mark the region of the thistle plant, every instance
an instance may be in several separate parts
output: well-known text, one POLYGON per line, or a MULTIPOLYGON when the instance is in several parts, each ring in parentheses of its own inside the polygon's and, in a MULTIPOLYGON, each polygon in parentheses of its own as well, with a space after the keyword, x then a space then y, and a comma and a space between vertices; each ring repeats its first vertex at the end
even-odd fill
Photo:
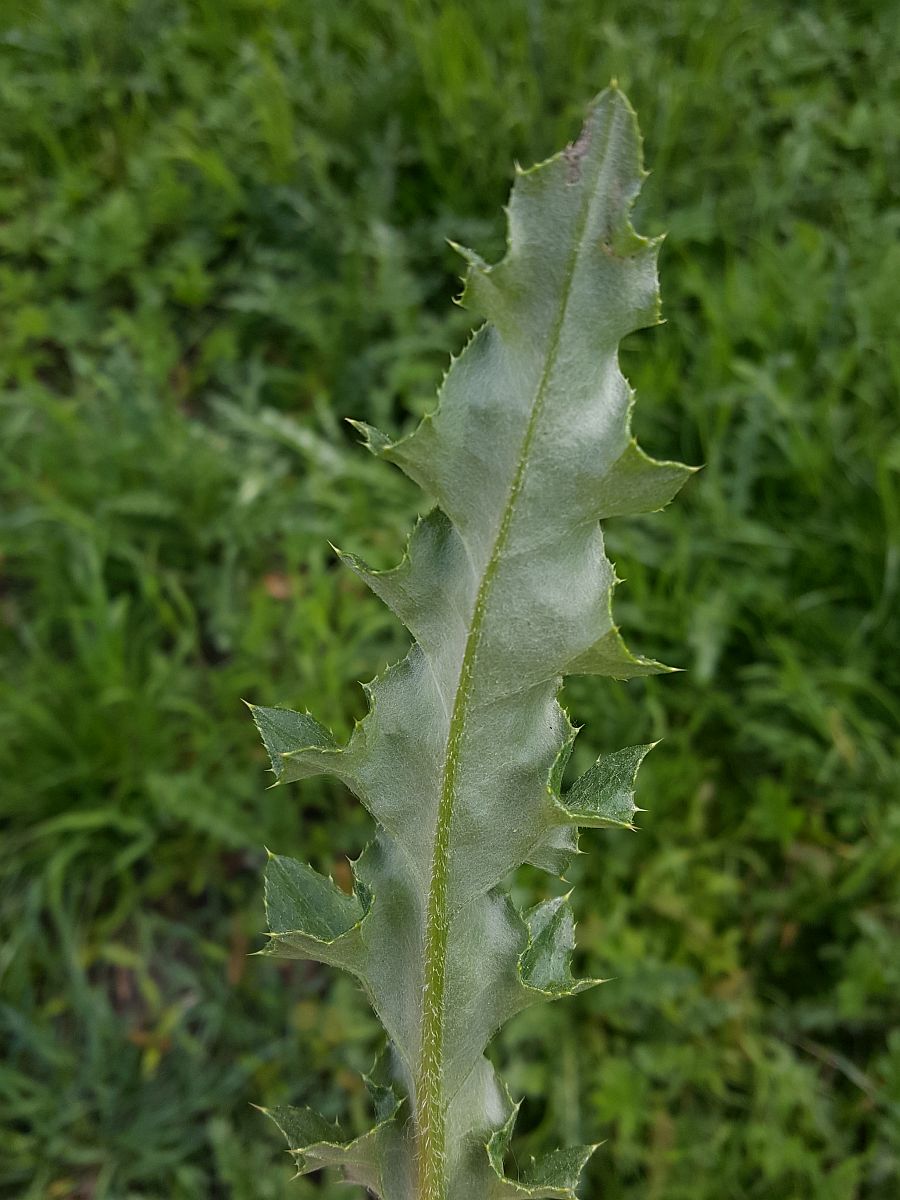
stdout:
POLYGON ((631 390, 618 365, 618 342, 631 331, 658 322, 657 243, 635 234, 628 215, 642 182, 641 145, 634 113, 615 86, 594 100, 579 139, 547 162, 517 173, 508 209, 508 251, 496 266, 460 247, 467 264, 462 303, 484 319, 444 378, 437 407, 410 435, 396 440, 354 421, 371 453, 401 467, 435 505, 416 525, 400 566, 380 573, 349 554, 338 555, 395 613, 415 639, 406 657, 365 688, 370 709, 343 747, 308 712, 252 707, 279 784, 326 772, 341 781, 364 803, 376 825, 372 841, 354 864, 352 895, 299 861, 272 855, 265 873, 269 955, 316 960, 349 971, 359 981, 386 1031, 386 1045, 367 1081, 376 1115, 372 1130, 352 1139, 307 1108, 267 1109, 284 1133, 301 1175, 331 1165, 382 1200, 500 1200, 572 1197, 592 1145, 556 1150, 511 1179, 504 1162, 518 1109, 483 1052, 494 1033, 509 1017, 533 1004, 574 994, 599 982, 572 978, 574 918, 568 894, 519 913, 500 883, 525 862, 559 876, 577 850, 579 827, 632 827, 636 770, 650 746, 633 746, 603 755, 567 790, 561 785, 576 731, 556 699, 564 676, 576 673, 628 678, 669 669, 628 651, 610 614, 615 572, 605 556, 600 521, 658 510, 672 498, 691 469, 646 457, 630 434, 631 390))

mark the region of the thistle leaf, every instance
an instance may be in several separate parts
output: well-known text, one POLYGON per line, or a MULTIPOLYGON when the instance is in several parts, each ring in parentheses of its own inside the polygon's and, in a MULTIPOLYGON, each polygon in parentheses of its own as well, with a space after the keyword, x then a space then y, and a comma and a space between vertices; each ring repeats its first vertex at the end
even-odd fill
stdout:
POLYGON ((596 985, 601 980, 576 980, 572 978, 570 967, 571 954, 574 948, 574 917, 566 895, 537 905, 528 912, 525 918, 529 932, 529 945, 520 960, 520 972, 527 986, 544 993, 551 998, 574 994, 596 985))
POLYGON ((311 1109, 285 1106, 262 1110, 279 1128, 285 1136, 299 1176, 305 1175, 327 1166, 341 1168, 345 1181, 362 1184, 377 1196, 383 1196, 382 1173, 391 1145, 400 1135, 395 1117, 400 1105, 398 1101, 392 1113, 367 1133, 356 1139, 348 1138, 337 1124, 331 1123, 311 1109))
POLYGON ((266 708, 250 704, 249 707, 269 756, 277 783, 285 783, 322 773, 336 773, 337 756, 340 752, 331 734, 308 713, 299 713, 283 708, 266 708))
POLYGON ((496 266, 468 251, 463 303, 486 319, 445 375, 436 410, 399 441, 353 421, 371 453, 397 465, 429 494, 435 507, 416 525, 400 566, 384 573, 341 551, 341 558, 392 610, 415 638, 408 654, 365 688, 370 709, 343 747, 308 714, 253 708, 279 783, 327 772, 346 782, 375 818, 376 836, 355 865, 352 897, 298 862, 273 858, 266 873, 271 939, 266 952, 316 958, 348 969, 360 980, 387 1032, 389 1049, 373 1093, 381 1124, 355 1143, 325 1132, 309 1116, 282 1118, 304 1169, 337 1162, 385 1200, 489 1200, 507 1197, 571 1197, 591 1146, 558 1151, 532 1164, 517 1183, 504 1175, 503 1160, 516 1110, 483 1053, 497 1027, 529 1004, 571 994, 597 981, 573 979, 574 916, 566 895, 519 914, 500 883, 525 861, 558 875, 576 850, 578 825, 631 826, 635 773, 647 746, 605 755, 563 796, 560 785, 576 732, 556 699, 564 675, 578 671, 624 678, 669 670, 626 649, 610 612, 615 573, 604 552, 600 518, 652 511, 669 501, 691 469, 647 458, 630 436, 631 391, 618 366, 618 343, 628 332, 657 321, 656 244, 635 234, 628 217, 643 176, 637 123, 624 97, 614 87, 596 98, 578 142, 536 168, 518 173, 510 201, 508 251, 496 266), (408 1105, 401 1129, 390 1107, 394 1094, 408 1105))
POLYGON ((538 1159, 533 1158, 518 1181, 511 1180, 504 1173, 504 1160, 518 1112, 519 1105, 514 1105, 503 1127, 493 1133, 486 1147, 495 1178, 488 1193, 490 1200, 575 1200, 575 1192, 582 1170, 597 1147, 593 1145, 578 1146, 554 1151, 538 1159))
POLYGON ((267 866, 265 884, 266 910, 271 939, 260 953, 286 958, 311 959, 342 967, 358 974, 361 969, 359 928, 368 910, 371 898, 362 884, 352 897, 308 866, 293 859, 272 855, 267 866))
POLYGON ((585 826, 615 826, 634 829, 632 817, 638 810, 634 800, 635 785, 640 764, 655 744, 644 744, 625 748, 599 757, 590 769, 578 778, 562 799, 574 823, 585 826))

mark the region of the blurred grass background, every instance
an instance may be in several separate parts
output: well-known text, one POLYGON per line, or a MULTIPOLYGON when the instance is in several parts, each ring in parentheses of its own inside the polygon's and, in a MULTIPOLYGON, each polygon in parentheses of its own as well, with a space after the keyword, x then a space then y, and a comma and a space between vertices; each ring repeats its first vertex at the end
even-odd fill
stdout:
POLYGON ((460 268, 445 237, 499 254, 512 161, 543 158, 575 135, 585 101, 615 75, 638 108, 652 171, 636 215, 642 232, 669 231, 660 262, 668 325, 629 338, 622 361, 640 396, 635 425, 648 451, 707 465, 666 514, 610 524, 607 540, 623 577, 616 610, 633 647, 689 668, 682 676, 617 685, 574 680, 566 698, 583 731, 576 768, 600 750, 664 736, 642 773, 640 835, 586 835, 587 854, 572 871, 584 969, 615 982, 511 1023, 494 1049, 524 1107, 519 1157, 555 1141, 607 1139, 589 1169, 588 1200, 893 1200, 900 1192, 900 770, 898 764, 900 558, 898 4, 497 0, 490 4, 420 0, 5 0, 0 27, 0 475, 0 716, 2 947, 0 1192, 24 1200, 305 1200, 349 1194, 331 1180, 294 1182, 277 1136, 247 1102, 296 1101, 365 1121, 360 1080, 379 1032, 353 984, 317 967, 247 959, 261 925, 261 845, 303 856, 340 879, 366 837, 367 819, 348 795, 323 783, 267 792, 263 756, 240 698, 307 706, 342 734, 364 707, 357 685, 403 651, 403 631, 332 557, 326 538, 386 566, 397 558, 421 496, 354 445, 344 415, 399 432, 432 405, 436 382, 470 322, 451 302, 460 268))

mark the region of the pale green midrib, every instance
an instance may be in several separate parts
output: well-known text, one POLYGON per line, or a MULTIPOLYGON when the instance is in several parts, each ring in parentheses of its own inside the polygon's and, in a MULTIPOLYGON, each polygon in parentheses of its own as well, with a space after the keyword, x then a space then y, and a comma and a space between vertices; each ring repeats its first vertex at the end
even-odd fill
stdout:
POLYGON ((419 1200, 446 1200, 444 1111, 442 1101, 444 1001, 447 941, 449 929, 447 894, 451 826, 461 737, 465 727, 475 659, 480 642, 489 593, 505 547, 525 473, 532 444, 546 396, 547 385, 559 353, 560 339, 599 175, 605 162, 616 114, 614 110, 609 114, 603 147, 597 158, 598 166, 590 187, 585 186, 585 195, 574 236, 557 317, 550 332, 547 354, 518 458, 516 470, 492 550, 480 584, 465 647, 450 722, 435 837, 424 941, 424 972, 421 1055, 416 1082, 416 1104, 419 1139, 419 1200))

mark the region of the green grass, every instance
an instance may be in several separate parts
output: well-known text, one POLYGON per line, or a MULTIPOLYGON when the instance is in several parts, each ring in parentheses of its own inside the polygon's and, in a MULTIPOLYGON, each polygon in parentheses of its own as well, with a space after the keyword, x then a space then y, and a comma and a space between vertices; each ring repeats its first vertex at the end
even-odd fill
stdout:
POLYGON ((246 956, 260 927, 262 844, 341 875, 367 834, 360 806, 324 783, 271 792, 242 698, 306 705, 344 732, 364 707, 360 688, 405 642, 380 605, 334 564, 326 538, 386 566, 397 556, 418 499, 412 487, 354 447, 345 414, 399 431, 429 407, 447 356, 466 336, 448 236, 496 255, 513 158, 529 163, 575 134, 583 102, 615 75, 639 110, 652 173, 639 206, 639 228, 670 233, 661 260, 668 325, 630 339, 623 364, 639 391, 637 429, 648 450, 707 465, 665 516, 611 524, 607 540, 625 578, 616 610, 633 646, 689 668, 677 678, 567 689, 573 716, 588 726, 575 768, 600 749, 664 736, 642 774, 643 832, 601 837, 579 867, 579 938, 587 972, 616 977, 608 986, 511 1024, 495 1050, 525 1106, 520 1156, 558 1139, 607 1138, 590 1169, 589 1200, 890 1200, 900 1192, 900 767, 900 510, 897 6, 508 0, 491 4, 388 0, 83 0, 7 3, 0 28, 0 485, 0 770, 2 774, 0 1192, 18 1200, 301 1200, 345 1194, 332 1183, 289 1182, 288 1158, 248 1102, 295 1101, 364 1121, 359 1081, 378 1032, 353 986, 314 966, 275 967, 246 956))

